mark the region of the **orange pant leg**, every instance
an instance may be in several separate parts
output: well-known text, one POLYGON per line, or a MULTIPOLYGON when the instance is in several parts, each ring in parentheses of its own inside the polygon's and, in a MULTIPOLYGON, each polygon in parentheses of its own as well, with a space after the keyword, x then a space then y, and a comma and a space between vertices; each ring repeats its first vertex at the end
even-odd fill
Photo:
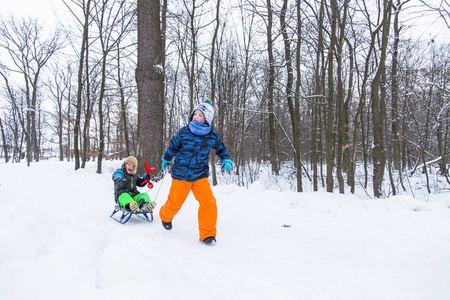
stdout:
POLYGON ((216 236, 217 210, 216 200, 213 194, 207 178, 203 178, 194 182, 193 183, 192 191, 196 199, 199 203, 198 217, 200 240, 203 241, 206 237, 216 236))
POLYGON ((185 181, 180 181, 172 178, 172 183, 168 197, 166 202, 160 209, 159 214, 162 221, 167 222, 171 222, 175 216, 181 208, 187 197, 191 189, 192 183, 185 181))

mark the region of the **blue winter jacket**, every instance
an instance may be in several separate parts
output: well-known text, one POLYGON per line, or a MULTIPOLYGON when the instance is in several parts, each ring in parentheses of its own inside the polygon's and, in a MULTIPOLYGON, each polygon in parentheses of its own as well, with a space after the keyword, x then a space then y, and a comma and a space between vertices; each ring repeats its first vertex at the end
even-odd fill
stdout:
POLYGON ((225 159, 230 159, 229 153, 220 138, 220 135, 213 127, 207 135, 194 135, 187 125, 179 130, 177 134, 171 139, 169 147, 162 158, 170 162, 174 156, 175 158, 171 175, 173 179, 192 182, 209 176, 209 168, 208 161, 210 149, 214 148, 216 153, 222 161, 225 159))

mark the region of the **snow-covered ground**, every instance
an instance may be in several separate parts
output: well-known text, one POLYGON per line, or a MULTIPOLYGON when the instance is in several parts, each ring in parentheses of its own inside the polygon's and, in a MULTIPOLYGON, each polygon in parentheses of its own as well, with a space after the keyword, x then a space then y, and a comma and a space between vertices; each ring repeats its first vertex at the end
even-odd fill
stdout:
POLYGON ((209 247, 198 242, 197 213, 198 204, 191 194, 173 222, 173 231, 162 228, 158 214, 160 206, 165 202, 171 183, 170 174, 152 189, 143 188, 158 204, 151 224, 133 216, 125 226, 109 218, 114 206, 111 174, 122 162, 105 162, 103 174, 95 174, 96 163, 88 163, 87 168, 75 171, 73 162, 43 161, 27 167, 25 163, 13 164, 0 163, 0 299, 194 299, 395 299, 442 300, 450 298, 450 194, 432 195, 427 203, 405 195, 379 200, 362 199, 350 194, 343 195, 320 192, 298 192, 266 190, 261 183, 256 182, 247 189, 232 184, 212 187, 218 203, 217 245, 209 247))

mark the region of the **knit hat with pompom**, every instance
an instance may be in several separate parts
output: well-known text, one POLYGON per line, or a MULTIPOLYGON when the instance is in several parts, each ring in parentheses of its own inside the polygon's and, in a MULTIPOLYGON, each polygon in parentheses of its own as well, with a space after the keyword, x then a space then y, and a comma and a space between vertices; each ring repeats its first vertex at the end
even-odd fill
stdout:
POLYGON ((206 123, 210 126, 214 117, 214 113, 215 113, 213 105, 212 107, 212 102, 210 99, 206 99, 204 103, 201 103, 196 106, 193 110, 189 118, 189 121, 192 121, 193 117, 195 111, 198 110, 202 112, 205 118, 206 123))

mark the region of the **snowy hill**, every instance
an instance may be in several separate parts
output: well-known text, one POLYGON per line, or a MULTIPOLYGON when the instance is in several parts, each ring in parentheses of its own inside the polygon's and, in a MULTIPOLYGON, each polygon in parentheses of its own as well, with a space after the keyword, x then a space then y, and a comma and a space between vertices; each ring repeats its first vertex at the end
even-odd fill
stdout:
POLYGON ((343 195, 318 192, 297 193, 266 190, 257 182, 248 189, 232 185, 212 187, 218 203, 217 245, 210 247, 202 245, 198 240, 197 217, 198 204, 191 194, 173 222, 173 231, 165 231, 158 216, 159 207, 165 202, 171 183, 170 175, 152 189, 142 188, 154 199, 159 188, 154 222, 148 223, 133 216, 125 226, 109 218, 114 206, 111 174, 122 162, 104 162, 104 174, 95 174, 95 162, 75 172, 71 162, 43 161, 38 163, 0 164, 0 294, 2 299, 239 299, 448 299, 450 294, 450 194, 434 195, 426 202, 403 196, 380 200, 362 200, 353 195, 343 195))

